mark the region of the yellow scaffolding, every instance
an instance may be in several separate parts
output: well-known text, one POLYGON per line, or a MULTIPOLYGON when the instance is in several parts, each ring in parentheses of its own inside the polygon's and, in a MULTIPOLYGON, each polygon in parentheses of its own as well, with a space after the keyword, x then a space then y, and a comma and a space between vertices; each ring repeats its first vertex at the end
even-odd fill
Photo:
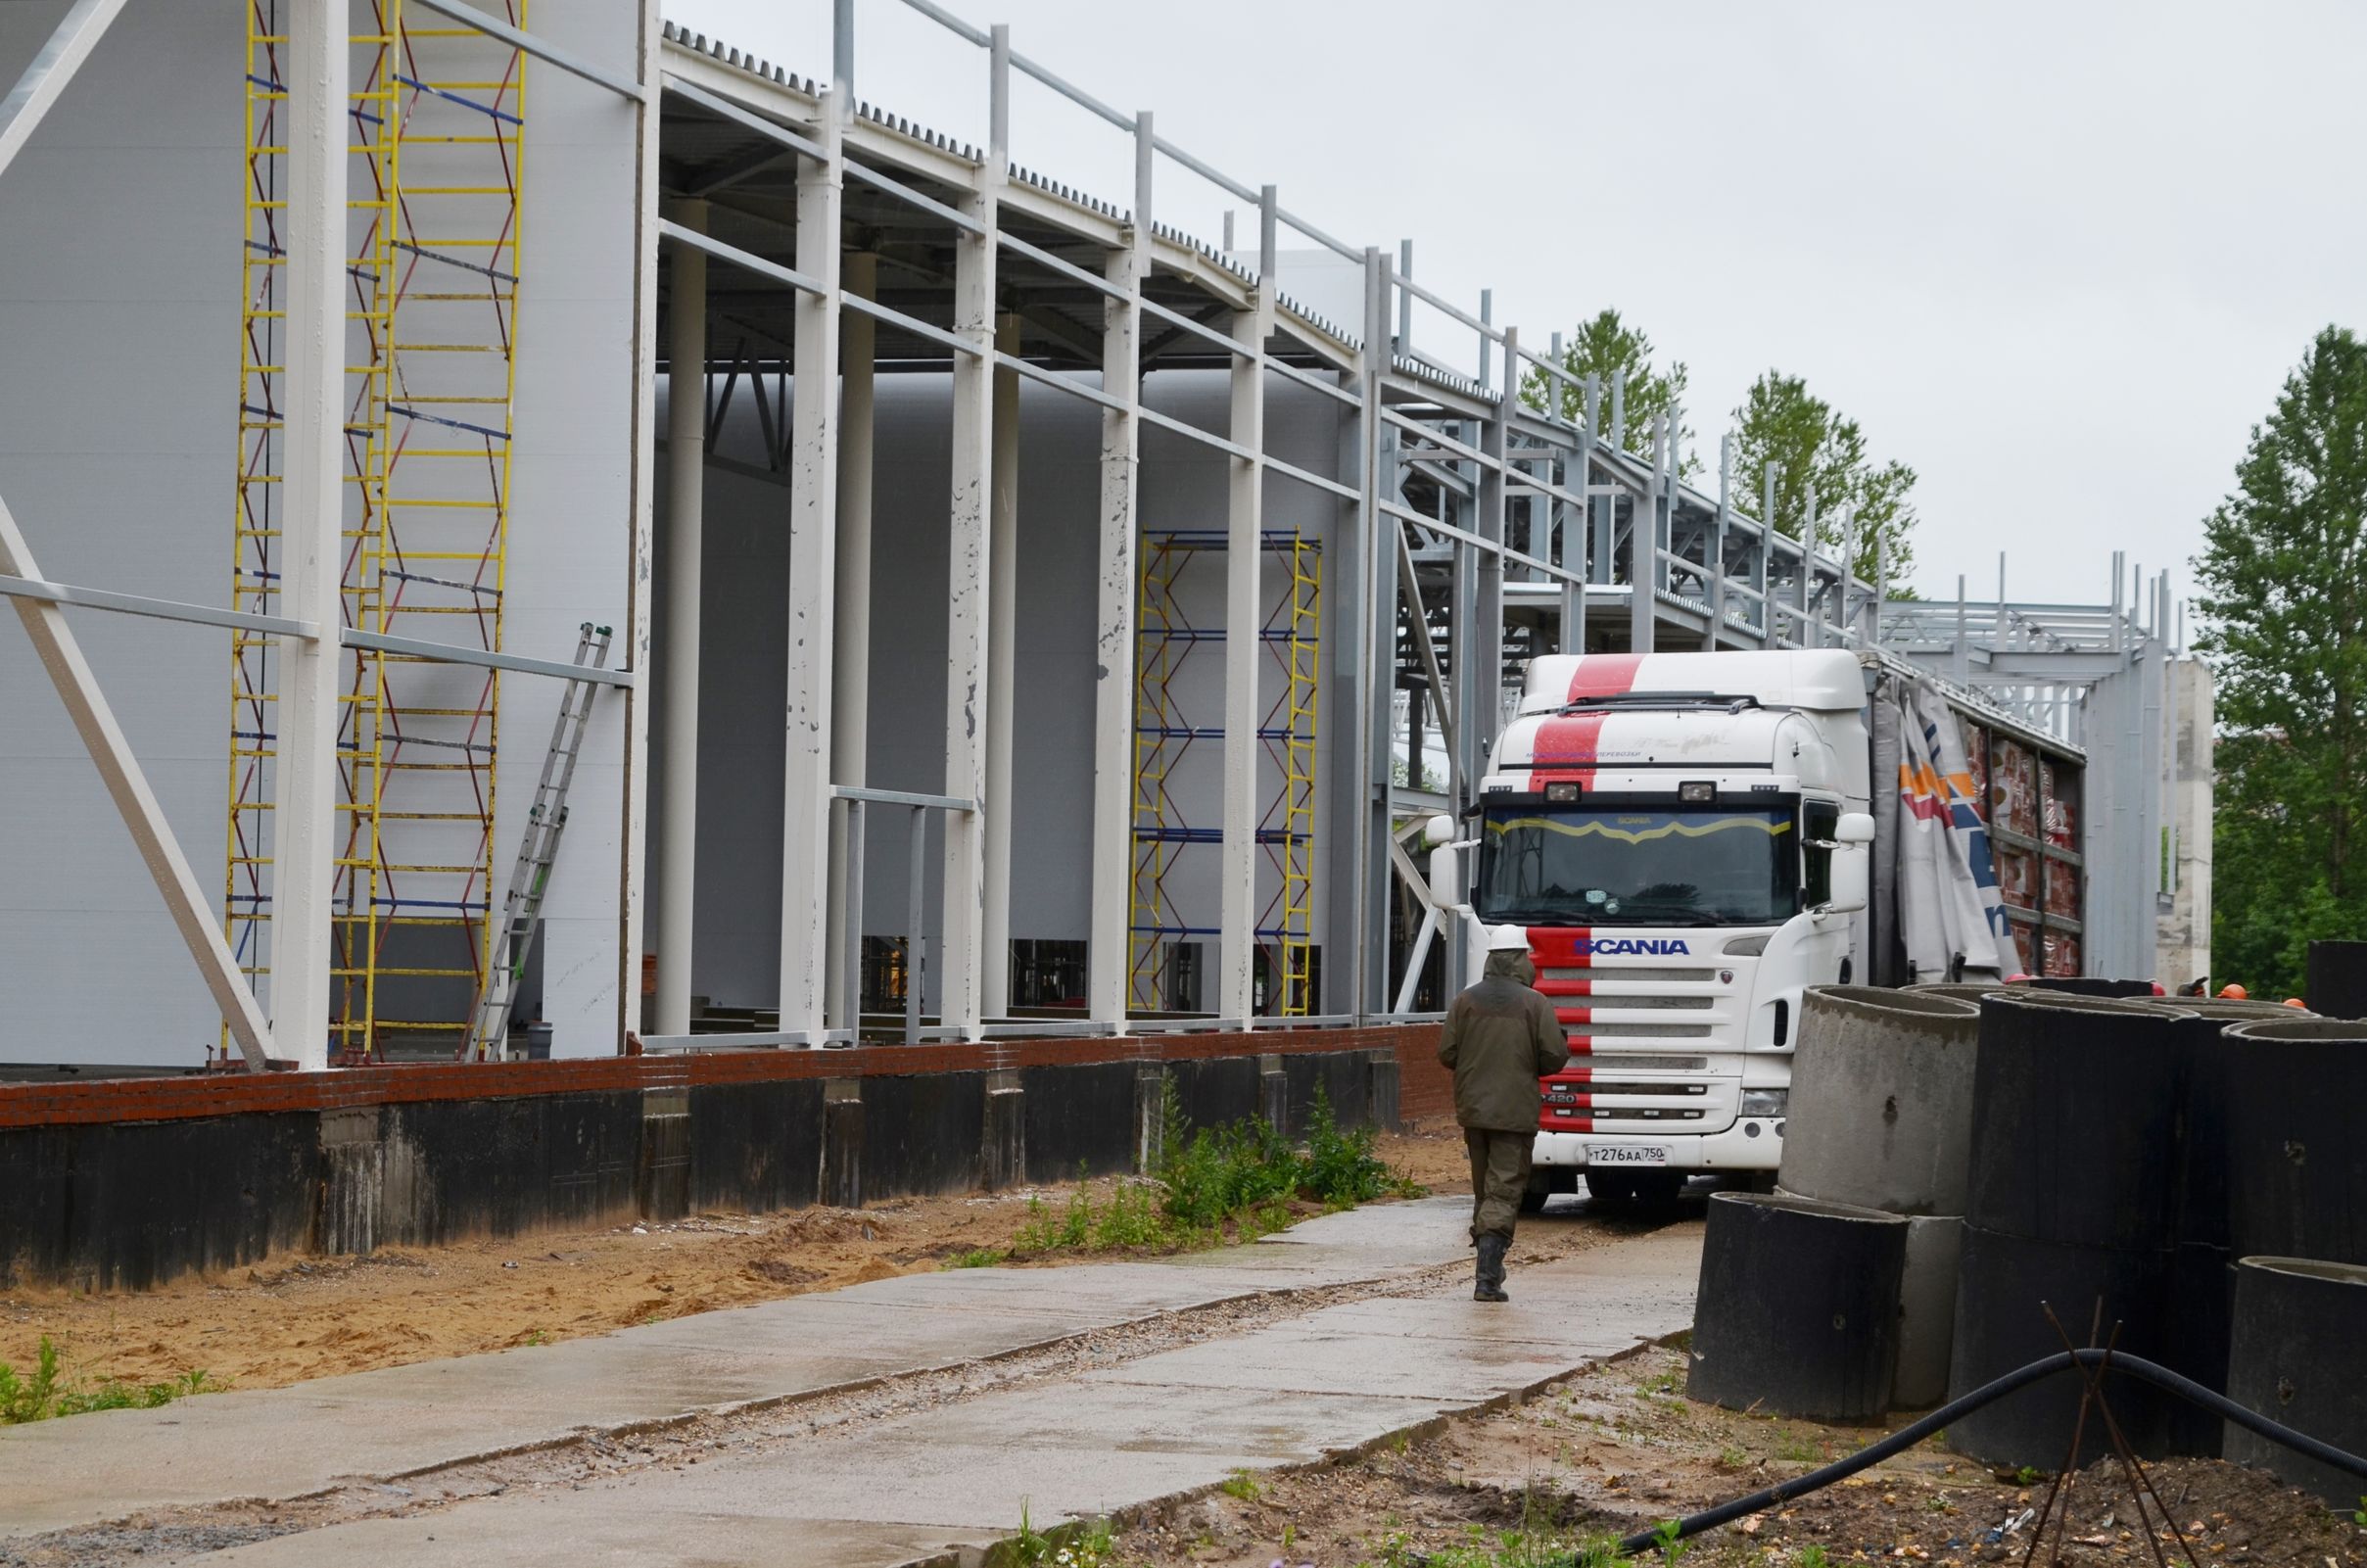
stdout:
MULTIPOLYGON (((1194 741, 1224 739, 1224 727, 1194 724, 1176 686, 1181 668, 1196 646, 1222 643, 1229 630, 1193 627, 1178 586, 1190 560, 1229 548, 1223 530, 1147 530, 1138 615, 1137 691, 1128 1007, 1162 1012, 1178 1001, 1171 972, 1180 943, 1220 934, 1215 927, 1191 925, 1177 904, 1168 879, 1188 845, 1222 843, 1221 827, 1192 825, 1181 810, 1176 777, 1194 741)), ((1255 635, 1281 669, 1280 689, 1255 733, 1280 772, 1280 785, 1255 828, 1255 839, 1278 869, 1279 888, 1258 917, 1253 936, 1266 954, 1277 988, 1272 1013, 1305 1017, 1314 1012, 1313 856, 1321 632, 1320 542, 1295 530, 1266 530, 1260 541, 1260 557, 1278 558, 1284 569, 1280 598, 1255 635)))
MULTIPOLYGON (((523 113, 521 52, 469 27, 405 25, 401 0, 361 0, 353 66, 348 334, 347 468, 343 610, 345 626, 497 650, 500 645, 514 391, 523 113)), ((402 1035, 461 1045, 491 941, 497 678, 477 667, 351 649, 338 743, 341 832, 333 898, 333 1036, 345 1060, 364 1059, 402 1035)), ((239 608, 269 610, 276 594, 282 340, 280 0, 249 0, 246 232, 234 586, 239 608)), ((236 953, 258 978, 268 975, 273 661, 268 638, 235 636, 225 922, 236 953)), ((490 7, 523 28, 524 0, 490 7)))

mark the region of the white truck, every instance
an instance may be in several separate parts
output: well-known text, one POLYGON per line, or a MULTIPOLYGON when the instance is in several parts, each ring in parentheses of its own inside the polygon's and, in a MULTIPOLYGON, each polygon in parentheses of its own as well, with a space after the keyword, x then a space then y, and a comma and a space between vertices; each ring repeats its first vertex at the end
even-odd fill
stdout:
MULTIPOLYGON (((1586 1177, 1589 1193, 1610 1203, 1665 1200, 1694 1172, 1774 1172, 1781 1157, 1792 1043, 1804 988, 1870 978, 1863 954, 1876 821, 1871 812, 1868 671, 1846 649, 1542 656, 1531 661, 1519 714, 1506 726, 1461 825, 1442 816, 1428 824, 1433 903, 1457 914, 1475 955, 1490 927, 1525 927, 1540 990, 1553 1001, 1574 1052, 1567 1069, 1546 1079, 1529 1206, 1586 1177)), ((1975 955, 2004 968, 2013 947, 1984 947, 1973 932, 1975 955)))

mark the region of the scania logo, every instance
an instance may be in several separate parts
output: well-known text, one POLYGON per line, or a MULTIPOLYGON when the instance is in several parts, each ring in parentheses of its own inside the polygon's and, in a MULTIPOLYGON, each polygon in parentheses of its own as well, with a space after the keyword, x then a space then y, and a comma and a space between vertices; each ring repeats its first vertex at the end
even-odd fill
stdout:
POLYGON ((1670 938, 1595 938, 1589 943, 1592 954, 1608 956, 1641 956, 1689 955, 1689 948, 1685 940, 1670 938))

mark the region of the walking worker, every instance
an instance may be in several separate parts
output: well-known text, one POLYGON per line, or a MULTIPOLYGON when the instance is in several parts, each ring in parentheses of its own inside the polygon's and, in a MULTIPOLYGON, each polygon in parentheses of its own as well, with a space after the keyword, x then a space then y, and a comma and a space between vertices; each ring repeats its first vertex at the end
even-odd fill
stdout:
POLYGON ((1438 1060, 1452 1071, 1456 1117, 1464 1130, 1473 1172, 1474 1206, 1471 1233, 1478 1252, 1474 1300, 1504 1302, 1505 1258, 1531 1171, 1532 1151, 1541 1110, 1540 1078, 1563 1068, 1571 1054, 1552 1003, 1532 987, 1536 976, 1523 928, 1505 925, 1490 933, 1483 978, 1453 998, 1444 1024, 1438 1060))

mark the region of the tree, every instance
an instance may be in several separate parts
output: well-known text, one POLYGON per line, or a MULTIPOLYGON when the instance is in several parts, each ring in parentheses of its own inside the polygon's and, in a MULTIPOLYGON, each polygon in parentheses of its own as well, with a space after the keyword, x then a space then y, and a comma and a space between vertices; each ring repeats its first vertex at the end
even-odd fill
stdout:
POLYGON ((1781 534, 1798 540, 1806 523, 1809 487, 1814 486, 1818 515, 1818 546, 1837 547, 1844 543, 1848 519, 1854 514, 1857 557, 1851 564, 1858 577, 1874 582, 1878 540, 1882 570, 1894 584, 1903 580, 1914 559, 1912 536, 1917 515, 1911 499, 1917 471, 1896 459, 1877 467, 1868 455, 1861 426, 1807 391, 1804 379, 1771 370, 1754 382, 1742 405, 1735 409, 1734 503, 1755 513, 1763 506, 1762 476, 1771 460, 1777 466, 1775 523, 1781 534))
POLYGON ((2329 327, 2317 335, 2237 465, 2237 487, 2206 520, 2205 550, 2195 562, 2205 628, 2199 640, 2218 682, 2219 776, 2215 807, 2213 950, 2218 973, 2272 994, 2299 994, 2310 938, 2367 934, 2367 866, 2360 865, 2357 837, 2367 815, 2367 348, 2347 329, 2329 327))
MULTIPOLYGON (((1578 325, 1564 347, 1561 358, 1563 369, 1582 382, 1588 374, 1600 377, 1600 430, 1606 443, 1610 438, 1612 388, 1617 372, 1626 372, 1624 451, 1650 459, 1658 417, 1675 409, 1682 474, 1700 474, 1703 465, 1694 448, 1694 432, 1682 424, 1682 406, 1688 373, 1683 361, 1673 362, 1665 373, 1652 367, 1653 346, 1646 333, 1626 325, 1617 309, 1606 309, 1578 325)), ((1526 375, 1521 391, 1523 403, 1539 411, 1553 411, 1568 422, 1583 423, 1586 400, 1582 390, 1534 370, 1526 375)))

